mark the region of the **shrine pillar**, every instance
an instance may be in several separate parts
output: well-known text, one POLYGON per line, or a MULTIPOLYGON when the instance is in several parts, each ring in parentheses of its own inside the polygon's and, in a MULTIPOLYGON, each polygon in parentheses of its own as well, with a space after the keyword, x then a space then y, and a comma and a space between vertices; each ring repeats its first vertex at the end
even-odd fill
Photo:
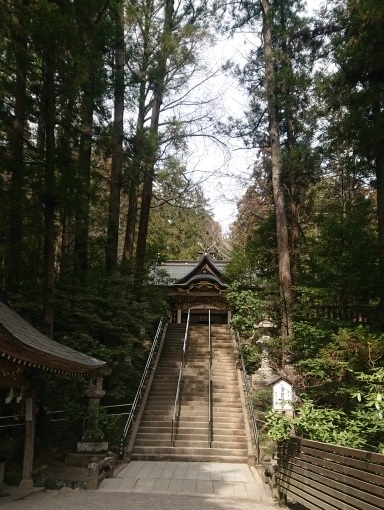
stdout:
POLYGON ((24 454, 23 461, 22 478, 19 485, 20 489, 31 489, 34 485, 32 475, 33 469, 34 449, 36 414, 36 400, 35 396, 32 392, 25 398, 25 435, 24 454))

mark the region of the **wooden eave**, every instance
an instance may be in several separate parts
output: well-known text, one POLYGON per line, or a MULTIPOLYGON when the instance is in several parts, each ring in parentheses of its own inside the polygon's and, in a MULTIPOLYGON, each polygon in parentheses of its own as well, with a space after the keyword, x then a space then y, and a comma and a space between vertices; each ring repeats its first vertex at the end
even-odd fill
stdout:
POLYGON ((179 291, 191 291, 200 287, 202 288, 211 289, 214 291, 222 292, 227 290, 227 286, 223 282, 219 280, 215 277, 211 275, 196 275, 189 280, 184 283, 176 283, 172 286, 179 291))
MULTIPOLYGON (((31 367, 65 375, 87 374, 108 366, 104 362, 68 347, 47 337, 31 325, 4 303, 0 302, 0 360, 4 363, 0 364, 3 369, 4 374, 15 372, 10 366, 9 363, 22 369, 27 367, 31 367)), ((20 370, 15 371, 20 374, 20 370)))

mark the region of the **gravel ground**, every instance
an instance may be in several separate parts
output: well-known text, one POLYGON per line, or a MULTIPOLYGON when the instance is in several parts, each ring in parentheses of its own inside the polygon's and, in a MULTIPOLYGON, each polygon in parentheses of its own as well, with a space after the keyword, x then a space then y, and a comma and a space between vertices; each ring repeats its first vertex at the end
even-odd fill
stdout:
POLYGON ((94 491, 83 491, 67 489, 63 489, 59 491, 46 491, 37 493, 20 500, 10 502, 0 501, 0 510, 128 510, 254 510, 277 510, 278 504, 254 502, 250 500, 244 500, 224 499, 216 497, 207 497, 185 496, 173 494, 169 495, 162 494, 110 493, 105 493, 94 491))

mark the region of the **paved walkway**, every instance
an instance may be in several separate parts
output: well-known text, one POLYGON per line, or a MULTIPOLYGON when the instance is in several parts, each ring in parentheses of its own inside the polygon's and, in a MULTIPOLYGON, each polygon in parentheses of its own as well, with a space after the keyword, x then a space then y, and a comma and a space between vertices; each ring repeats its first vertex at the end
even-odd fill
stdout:
POLYGON ((263 483, 255 469, 243 464, 233 464, 206 462, 202 463, 134 461, 126 466, 113 478, 104 480, 98 490, 74 490, 66 488, 59 490, 46 490, 37 488, 24 492, 17 488, 7 487, 8 497, 0 498, 0 510, 68 510, 68 508, 76 508, 80 510, 150 510, 274 510, 280 505, 272 499, 268 486, 263 483))
POLYGON ((206 462, 179 462, 157 461, 132 461, 113 478, 105 479, 101 482, 98 492, 114 492, 172 494, 243 499, 250 499, 261 502, 274 502, 268 486, 262 481, 256 469, 245 464, 206 462))

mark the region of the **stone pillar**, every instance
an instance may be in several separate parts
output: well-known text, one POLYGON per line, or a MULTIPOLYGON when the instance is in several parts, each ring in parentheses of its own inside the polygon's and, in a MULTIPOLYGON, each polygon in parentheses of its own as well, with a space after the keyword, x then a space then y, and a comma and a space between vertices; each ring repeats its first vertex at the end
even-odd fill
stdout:
POLYGON ((25 430, 25 437, 24 452, 22 476, 19 487, 23 489, 31 489, 34 485, 32 475, 33 468, 34 452, 35 427, 36 417, 36 401, 35 396, 31 393, 25 400, 25 417, 26 421, 25 430))
POLYGON ((183 310, 179 309, 177 311, 177 324, 181 324, 182 320, 182 311, 183 310))

